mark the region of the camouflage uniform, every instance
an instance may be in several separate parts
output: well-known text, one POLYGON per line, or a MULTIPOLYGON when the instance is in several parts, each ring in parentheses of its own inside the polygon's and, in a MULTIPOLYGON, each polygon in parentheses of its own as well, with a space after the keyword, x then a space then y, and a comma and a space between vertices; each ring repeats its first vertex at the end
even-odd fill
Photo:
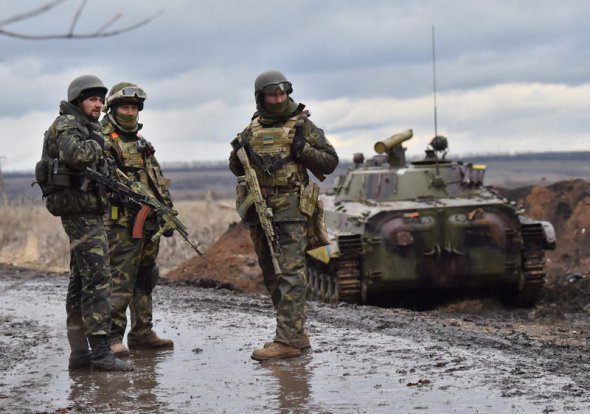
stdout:
MULTIPOLYGON (((110 251, 110 262, 113 282, 112 301, 112 318, 111 343, 116 344, 122 342, 127 324, 126 309, 130 306, 131 316, 131 328, 128 339, 130 346, 133 341, 147 336, 153 333, 152 310, 152 291, 158 281, 158 271, 156 261, 159 250, 159 239, 152 242, 151 238, 159 229, 158 216, 152 212, 145 221, 142 235, 138 238, 133 238, 132 229, 139 207, 134 205, 114 200, 111 211, 106 220, 108 230, 110 251)), ((172 203, 168 187, 170 181, 164 177, 155 156, 153 147, 137 131, 126 132, 119 128, 111 113, 103 119, 102 132, 110 152, 115 160, 116 166, 120 169, 133 181, 139 181, 150 192, 150 196, 158 199, 166 205, 172 208, 172 203)))
MULTIPOLYGON (((244 169, 237 156, 236 152, 240 147, 245 146, 268 206, 273 210, 273 222, 279 239, 280 253, 278 259, 282 274, 276 276, 272 263, 265 235, 252 208, 244 218, 250 225, 250 232, 263 274, 265 284, 269 291, 276 313, 276 330, 274 341, 297 348, 301 346, 306 317, 305 302, 306 298, 305 253, 308 244, 307 233, 310 216, 301 209, 302 191, 309 183, 308 169, 317 175, 332 173, 337 165, 338 159, 336 152, 326 138, 323 131, 311 122, 302 104, 297 105, 289 97, 290 111, 283 117, 268 119, 262 113, 264 109, 258 106, 259 112, 255 113, 250 124, 232 143, 233 148, 229 161, 229 167, 236 176, 244 175, 244 169), (299 154, 292 156, 291 145, 296 134, 305 138, 305 145, 299 154)), ((244 198, 243 194, 237 198, 244 198)))
POLYGON ((87 117, 76 105, 63 101, 60 106, 60 114, 46 132, 42 157, 45 161, 59 160, 58 174, 54 175, 52 184, 43 187, 46 198, 46 206, 53 215, 61 216, 63 226, 69 238, 71 247, 70 270, 70 280, 66 301, 68 335, 82 331, 85 336, 96 335, 108 335, 111 328, 110 305, 111 283, 108 265, 108 242, 101 215, 106 211, 107 201, 96 187, 91 187, 86 191, 81 190, 82 178, 75 173, 87 166, 95 165, 103 159, 103 151, 99 142, 103 142, 102 138, 96 135, 101 125, 90 121, 87 117))
POLYGON ((62 101, 60 105, 60 114, 45 133, 41 160, 35 166, 36 183, 40 185, 48 209, 54 216, 61 216, 62 223, 70 242, 70 280, 66 301, 68 341, 71 349, 68 366, 70 370, 90 368, 109 371, 129 371, 134 369, 115 357, 111 350, 108 337, 111 329, 110 300, 111 290, 111 280, 108 261, 108 241, 102 217, 108 206, 105 189, 102 185, 87 181, 84 171, 89 168, 108 175, 110 170, 105 158, 104 148, 105 142, 101 135, 98 120, 107 90, 102 81, 94 75, 83 75, 74 79, 68 87, 68 102, 62 101))

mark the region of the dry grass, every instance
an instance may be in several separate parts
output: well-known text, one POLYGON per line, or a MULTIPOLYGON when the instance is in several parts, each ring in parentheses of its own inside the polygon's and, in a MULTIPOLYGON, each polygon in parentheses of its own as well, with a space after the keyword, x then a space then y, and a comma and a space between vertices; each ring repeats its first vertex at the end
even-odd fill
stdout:
MULTIPOLYGON (((179 218, 187 227, 189 231, 189 235, 193 240, 197 240, 203 245, 204 250, 216 240, 228 228, 229 224, 241 220, 235 209, 233 200, 227 200, 225 201, 179 201, 175 202, 175 207, 179 212, 179 218)), ((176 267, 189 258, 197 254, 176 232, 172 238, 163 238, 160 247, 159 264, 161 271, 166 272, 176 267)))
MULTIPOLYGON (((51 215, 44 206, 34 205, 0 207, 0 263, 7 263, 25 267, 40 268, 53 271, 66 271, 69 267, 69 243, 61 224, 60 219, 51 215)), ((240 220, 230 199, 226 201, 177 201, 175 206, 179 212, 179 217, 187 227, 191 238, 200 242, 205 249, 211 244, 226 230, 230 223, 240 220)), ((162 238, 159 261, 162 272, 164 273, 196 254, 179 235, 175 234, 172 238, 162 238)))
POLYGON ((0 206, 0 262, 28 267, 43 268, 48 270, 59 271, 67 269, 69 265, 69 242, 62 228, 60 218, 52 216, 42 205, 0 206))

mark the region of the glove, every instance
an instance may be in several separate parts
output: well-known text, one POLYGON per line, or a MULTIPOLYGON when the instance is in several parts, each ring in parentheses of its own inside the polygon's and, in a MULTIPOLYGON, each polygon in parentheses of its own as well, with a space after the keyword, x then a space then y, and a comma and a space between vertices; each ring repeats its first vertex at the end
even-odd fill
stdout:
POLYGON ((296 133, 293 139, 291 147, 291 155, 295 158, 299 158, 300 155, 303 150, 306 143, 306 141, 304 137, 300 134, 296 133))
POLYGON ((174 229, 172 228, 167 230, 162 234, 162 235, 167 238, 172 237, 173 235, 174 229))

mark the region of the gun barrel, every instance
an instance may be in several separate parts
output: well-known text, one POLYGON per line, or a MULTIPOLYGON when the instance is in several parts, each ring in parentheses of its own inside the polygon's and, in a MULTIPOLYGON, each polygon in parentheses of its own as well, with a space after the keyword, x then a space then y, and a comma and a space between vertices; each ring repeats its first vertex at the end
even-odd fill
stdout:
POLYGON ((391 150, 397 146, 413 137, 413 129, 408 129, 400 133, 395 134, 381 141, 376 142, 374 145, 374 150, 379 154, 387 152, 391 150))

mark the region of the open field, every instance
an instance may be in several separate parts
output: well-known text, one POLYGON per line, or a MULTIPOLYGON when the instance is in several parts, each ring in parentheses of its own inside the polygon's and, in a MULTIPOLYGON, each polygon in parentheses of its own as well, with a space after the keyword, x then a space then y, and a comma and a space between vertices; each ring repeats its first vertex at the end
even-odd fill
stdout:
MULTIPOLYGON (((29 173, 12 173, 4 175, 5 197, 0 197, 0 262, 16 264, 20 266, 35 266, 58 271, 66 269, 68 262, 68 244, 58 218, 51 216, 43 206, 39 186, 31 187, 33 176, 29 173)), ((164 168, 166 175, 172 179, 171 191, 181 218, 188 227, 192 237, 197 239, 207 246, 216 240, 227 228, 230 223, 239 220, 233 206, 235 178, 228 170, 225 162, 183 166, 173 165, 164 168)), ((485 164, 487 168, 486 182, 491 185, 508 188, 536 185, 546 186, 556 182, 577 178, 590 178, 590 151, 569 153, 551 153, 465 157, 464 161, 485 164)), ((187 245, 176 235, 170 239, 163 239, 161 246, 160 263, 164 271, 172 269, 194 254, 187 245)), ((342 173, 352 165, 343 159, 336 172, 321 184, 323 192, 329 190, 336 175, 342 173)))
MULTIPOLYGON (((65 271, 69 265, 69 243, 61 224, 60 219, 51 215, 43 205, 22 204, 18 206, 0 206, 0 263, 7 263, 20 266, 56 271, 65 271)), ((230 223, 240 219, 230 201, 185 201, 176 202, 176 207, 179 212, 179 217, 187 227, 192 240, 199 240, 205 248, 214 241, 226 230, 230 223)), ((159 263, 163 273, 176 266, 196 254, 178 234, 170 238, 162 238, 159 263)))
MULTIPOLYGON (((487 165, 486 184, 511 188, 529 185, 547 185, 560 181, 575 178, 590 178, 590 152, 573 152, 571 153, 541 153, 537 154, 468 156, 463 158, 465 163, 469 162, 487 165)), ((226 199, 234 196, 235 178, 228 169, 225 160, 217 163, 198 164, 186 166, 172 165, 163 167, 165 175, 172 180, 171 190, 174 200, 201 200, 212 196, 226 199)), ((13 204, 33 203, 40 202, 41 194, 38 186, 30 187, 34 178, 32 173, 7 173, 4 177, 4 183, 7 199, 13 204)), ((322 191, 329 191, 336 175, 344 173, 352 165, 350 160, 341 160, 337 170, 321 184, 322 191)))

